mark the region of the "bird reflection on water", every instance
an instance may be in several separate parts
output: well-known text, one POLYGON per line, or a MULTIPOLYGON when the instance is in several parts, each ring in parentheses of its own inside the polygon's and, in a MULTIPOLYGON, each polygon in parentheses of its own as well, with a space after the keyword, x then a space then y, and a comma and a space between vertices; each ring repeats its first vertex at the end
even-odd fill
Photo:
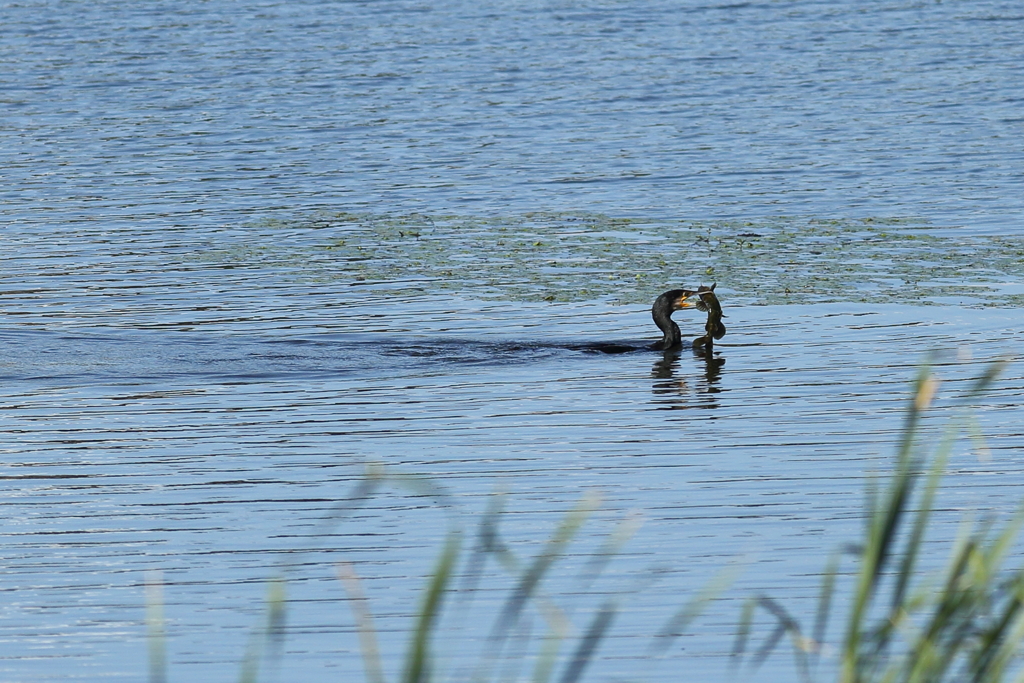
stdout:
POLYGON ((725 361, 723 357, 714 355, 704 349, 695 348, 693 354, 684 354, 701 368, 702 372, 695 387, 691 387, 686 371, 677 376, 683 354, 678 351, 666 351, 661 358, 654 363, 651 373, 653 379, 652 390, 660 410, 675 410, 695 408, 717 408, 719 404, 715 395, 722 391, 718 385, 725 361))

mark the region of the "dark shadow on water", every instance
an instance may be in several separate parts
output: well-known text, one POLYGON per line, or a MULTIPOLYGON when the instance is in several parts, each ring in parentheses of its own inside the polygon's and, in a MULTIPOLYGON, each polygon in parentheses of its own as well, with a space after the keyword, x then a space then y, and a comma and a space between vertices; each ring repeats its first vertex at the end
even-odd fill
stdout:
POLYGON ((541 358, 573 352, 597 356, 631 354, 635 353, 662 354, 652 348, 650 342, 573 342, 551 341, 485 341, 461 339, 439 339, 402 342, 397 340, 383 343, 380 347, 381 354, 396 358, 422 358, 459 364, 500 364, 526 362, 541 358))
MULTIPOLYGON (((0 366, 0 377, 9 381, 59 379, 73 384, 115 380, 129 382, 175 379, 243 383, 272 381, 276 379, 317 378, 427 371, 443 373, 446 368, 515 366, 548 360, 578 358, 580 363, 620 355, 640 355, 656 359, 656 376, 670 383, 675 355, 650 349, 651 341, 597 341, 553 340, 519 341, 454 338, 406 338, 360 334, 342 337, 274 339, 193 333, 160 334, 102 330, 65 333, 32 332, 20 334, 6 333, 8 356, 0 366)), ((717 366, 709 362, 705 374, 709 388, 717 381, 717 366)))

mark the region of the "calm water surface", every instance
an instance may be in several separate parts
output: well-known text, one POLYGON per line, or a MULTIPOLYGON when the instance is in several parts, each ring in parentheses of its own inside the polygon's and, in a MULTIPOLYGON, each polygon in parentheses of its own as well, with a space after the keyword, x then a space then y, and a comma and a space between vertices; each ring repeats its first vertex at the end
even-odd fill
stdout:
MULTIPOLYGON (((400 651, 419 590, 453 518, 470 528, 496 491, 509 492, 502 533, 520 557, 529 557, 585 492, 601 492, 602 506, 545 587, 581 626, 606 594, 631 596, 591 672, 596 680, 677 680, 681 665, 712 680, 723 677, 740 600, 752 590, 766 591, 799 608, 811 605, 825 554, 858 535, 865 473, 887 468, 914 367, 927 349, 938 349, 943 383, 934 429, 949 412, 950 399, 991 357, 1019 351, 1021 324, 1012 309, 859 304, 758 305, 720 281, 730 331, 719 348, 721 366, 690 354, 592 354, 571 347, 581 341, 651 340, 655 333, 645 306, 613 306, 602 300, 538 304, 500 298, 476 282, 410 295, 407 282, 362 282, 265 252, 267 218, 283 220, 279 241, 306 239, 287 225, 317 210, 503 216, 539 211, 594 211, 649 220, 907 216, 942 233, 1016 237, 1021 214, 1024 17, 1013 3, 539 3, 294 2, 242 5, 207 3, 4 3, 0 25, 0 216, 5 260, 0 277, 0 422, 3 432, 0 565, 0 677, 10 681, 139 679, 146 670, 143 580, 152 569, 163 573, 172 679, 230 680, 261 617, 266 578, 287 566, 291 603, 279 679, 353 679, 361 669, 353 623, 334 565, 347 559, 365 581, 387 654, 400 651), (661 660, 642 656, 649 639, 672 610, 731 561, 745 567, 733 592, 661 660), (335 525, 322 524, 364 475, 368 462, 429 477, 452 493, 453 508, 393 486, 335 525), (631 513, 644 523, 599 581, 582 590, 578 572, 606 535, 631 513)), ((957 451, 937 535, 951 534, 962 509, 1010 510, 1020 501, 1022 372, 1012 364, 980 417, 992 457, 957 451)), ((477 611, 440 643, 443 669, 464 672, 484 616, 506 589, 492 566, 477 611)), ((703 323, 682 311, 683 332, 696 336, 703 323)), ((781 656, 766 677, 792 675, 781 656)))
MULTIPOLYGON (((396 311, 393 335, 363 333, 363 320, 382 300, 368 296, 313 332, 297 317, 270 331, 139 330, 21 326, 4 332, 3 392, 5 509, 4 554, 6 670, 12 678, 43 678, 74 660, 83 677, 137 677, 144 671, 140 584, 146 569, 164 571, 174 674, 209 678, 231 676, 258 615, 264 580, 280 562, 292 566, 290 633, 283 670, 315 676, 359 667, 350 619, 332 565, 346 559, 365 577, 391 652, 403 646, 400 630, 447 528, 440 506, 395 488, 374 499, 356 517, 325 529, 321 524, 373 461, 433 478, 457 495, 460 523, 471 525, 495 489, 511 493, 503 531, 519 552, 529 555, 585 490, 601 491, 604 505, 573 555, 591 551, 624 513, 636 510, 645 522, 596 592, 627 590, 652 570, 658 581, 638 595, 605 648, 604 675, 672 675, 681 662, 721 672, 730 624, 737 612, 730 600, 701 627, 704 639, 658 662, 635 660, 668 611, 730 561, 752 563, 738 584, 799 602, 810 598, 824 554, 857 534, 865 471, 884 469, 899 428, 908 379, 922 347, 945 348, 947 396, 981 368, 980 362, 955 361, 958 350, 986 358, 1013 347, 1017 331, 1006 329, 1004 313, 932 307, 792 306, 732 308, 721 367, 687 353, 668 361, 656 353, 594 354, 561 347, 602 329, 617 339, 649 335, 646 311, 602 307, 516 306, 424 299, 396 311), (455 336, 453 328, 471 319, 501 319, 492 334, 455 336)), ((1011 510, 1020 497, 1019 402, 1024 383, 1014 366, 983 418, 994 458, 987 463, 964 451, 955 461, 951 508, 1011 510)), ((572 560, 548 585, 553 594, 574 593, 580 560, 572 560)), ((574 595, 584 616, 597 601, 574 595)))
POLYGON ((4 216, 25 222, 87 221, 197 225, 279 210, 290 216, 305 207, 363 207, 378 211, 508 212, 593 209, 617 215, 750 218, 759 215, 922 216, 938 225, 1003 230, 1020 225, 1022 172, 1024 16, 1014 2, 930 3, 905 1, 744 3, 516 1, 497 6, 461 1, 153 3, 125 8, 121 3, 40 0, 4 4, 0 43, 5 67, 0 80, 4 216))

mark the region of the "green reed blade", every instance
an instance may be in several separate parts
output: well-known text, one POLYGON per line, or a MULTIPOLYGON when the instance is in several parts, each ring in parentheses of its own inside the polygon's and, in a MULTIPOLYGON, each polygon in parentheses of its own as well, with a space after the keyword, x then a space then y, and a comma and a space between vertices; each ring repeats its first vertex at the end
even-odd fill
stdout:
POLYGON ((448 536, 445 546, 432 575, 423 599, 423 603, 418 614, 410 648, 407 655, 405 673, 402 680, 406 683, 426 683, 430 680, 429 663, 429 646, 434 624, 439 613, 441 605, 457 559, 460 543, 460 534, 456 531, 451 531, 448 536))
MULTIPOLYGON (((275 639, 281 638, 286 612, 285 582, 283 577, 279 576, 267 580, 267 592, 265 600, 265 621, 260 627, 254 628, 250 635, 241 665, 239 679, 240 683, 255 683, 258 679, 260 663, 266 653, 267 644, 275 639)), ((276 648, 271 654, 279 657, 280 650, 276 648)))
POLYGON ((1010 362, 1008 358, 1002 358, 989 363, 982 375, 975 381, 963 395, 963 400, 972 400, 977 398, 986 392, 1010 362))
POLYGON ((505 635, 514 626, 524 606, 533 595, 543 577, 557 559, 564 551, 565 547, 596 507, 598 501, 596 495, 587 494, 574 509, 567 513, 542 550, 520 576, 516 586, 507 600, 488 638, 494 647, 499 646, 505 635))
POLYGON ((593 554, 580 573, 579 586, 583 589, 591 585, 600 575, 611 560, 620 553, 622 548, 635 534, 641 525, 642 521, 639 515, 635 513, 629 513, 618 523, 614 529, 606 538, 599 549, 593 554))
POLYGON ((149 683, 167 683, 166 639, 166 625, 164 613, 163 586, 162 573, 158 570, 147 572, 145 584, 146 594, 146 615, 149 668, 149 683))
POLYGON ((368 601, 362 589, 361 583, 352 565, 347 562, 342 562, 337 565, 337 573, 350 599, 350 606, 355 617, 364 667, 369 683, 385 683, 379 648, 372 616, 368 601))
POLYGON ((824 642, 832 604, 841 556, 840 552, 834 552, 830 557, 826 565, 822 580, 812 633, 814 647, 812 651, 811 666, 816 665, 824 642))
POLYGON ((694 596, 670 617, 655 634, 654 639, 648 649, 648 655, 659 655, 664 653, 689 625, 696 618, 701 614, 708 604, 724 592, 736 579, 742 569, 742 565, 738 563, 732 563, 719 572, 694 596))
POLYGON ((861 679, 858 669, 864 623, 871 602, 881 583, 881 578, 898 536, 898 531, 906 513, 915 480, 917 467, 912 456, 920 414, 929 407, 938 384, 931 372, 930 365, 926 363, 920 369, 914 384, 914 391, 908 407, 897 455, 896 469, 880 505, 871 509, 867 535, 842 654, 840 679, 842 683, 854 683, 861 679))
POLYGON ((743 604, 741 609, 741 613, 731 654, 732 664, 733 668, 738 667, 746 653, 746 649, 752 629, 753 620, 757 604, 756 599, 752 597, 746 599, 743 604))
POLYGON ((611 624, 617 612, 617 606, 613 600, 605 603, 597 613, 592 621, 560 680, 560 683, 576 683, 582 675, 585 669, 591 660, 597 647, 611 624))
POLYGON ((517 559, 500 537, 499 523, 505 508, 506 493, 494 493, 489 498, 487 508, 481 518, 476 536, 477 540, 469 558, 460 593, 460 600, 470 601, 474 595, 485 566, 488 556, 493 555, 506 570, 512 572, 517 571, 519 564, 517 559))
POLYGON ((895 613, 903 609, 903 603, 906 592, 915 572, 917 560, 934 505, 934 499, 946 468, 953 444, 955 433, 952 429, 947 429, 935 455, 929 471, 928 478, 923 488, 920 500, 909 537, 906 542, 902 561, 896 575, 890 606, 891 611, 890 622, 895 621, 895 613))

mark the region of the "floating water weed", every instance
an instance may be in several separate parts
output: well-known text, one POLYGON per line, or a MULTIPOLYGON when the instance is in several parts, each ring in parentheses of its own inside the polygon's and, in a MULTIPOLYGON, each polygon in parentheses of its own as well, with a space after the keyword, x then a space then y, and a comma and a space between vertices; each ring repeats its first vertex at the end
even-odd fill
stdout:
POLYGON ((303 218, 253 224, 253 240, 241 248, 205 251, 199 258, 226 266, 282 269, 299 278, 364 287, 380 286, 391 295, 454 292, 480 299, 569 302, 600 299, 623 304, 647 304, 670 283, 692 284, 695 276, 728 284, 733 303, 751 304, 857 302, 922 304, 950 300, 982 306, 1019 306, 1024 298, 1015 285, 1024 275, 1024 252, 1016 238, 936 235, 923 220, 908 218, 829 219, 790 217, 744 221, 654 221, 585 213, 531 213, 512 216, 351 214, 326 212, 303 218))

